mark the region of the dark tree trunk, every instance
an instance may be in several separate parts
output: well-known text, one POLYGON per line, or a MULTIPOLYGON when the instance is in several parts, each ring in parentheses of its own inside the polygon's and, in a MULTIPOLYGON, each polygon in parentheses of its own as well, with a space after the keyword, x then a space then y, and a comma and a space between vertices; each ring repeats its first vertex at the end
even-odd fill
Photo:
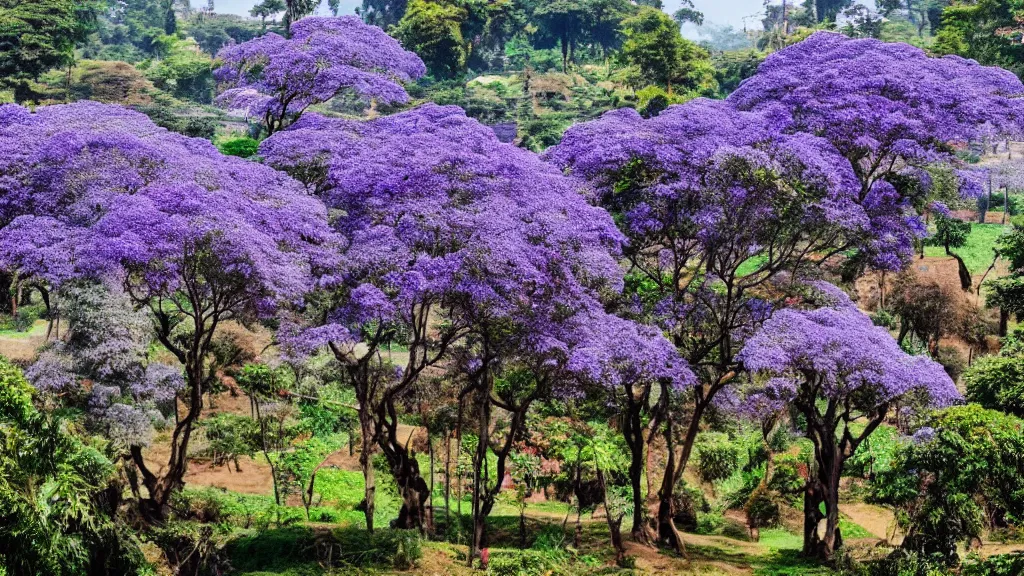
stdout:
POLYGON ((646 544, 652 543, 655 537, 647 521, 644 497, 642 490, 642 478, 645 467, 644 449, 646 445, 643 433, 644 429, 641 417, 641 412, 643 408, 642 399, 636 398, 632 386, 628 385, 626 393, 627 410, 623 430, 627 446, 630 451, 630 458, 629 475, 633 505, 633 513, 631 534, 634 541, 646 544))
POLYGON ((374 440, 374 423, 365 404, 361 404, 359 412, 360 425, 361 447, 359 460, 360 468, 364 478, 364 495, 363 508, 367 531, 372 533, 374 529, 375 495, 376 490, 375 477, 372 458, 375 447, 374 440))
POLYGON ((605 508, 606 518, 610 533, 610 537, 612 545, 615 551, 615 557, 616 565, 622 566, 625 559, 625 549, 621 534, 621 526, 623 519, 622 515, 615 516, 609 506, 605 476, 602 469, 599 466, 596 471, 599 486, 602 493, 603 501, 605 508))

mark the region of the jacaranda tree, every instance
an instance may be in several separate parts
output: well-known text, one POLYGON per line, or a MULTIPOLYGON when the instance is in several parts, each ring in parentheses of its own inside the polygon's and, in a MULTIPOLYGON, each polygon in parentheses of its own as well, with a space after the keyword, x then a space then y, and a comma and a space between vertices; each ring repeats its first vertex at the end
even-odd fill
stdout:
MULTIPOLYGON (((851 39, 838 33, 818 32, 805 40, 769 56, 754 75, 727 98, 741 110, 758 110, 774 114, 780 130, 809 133, 827 139, 850 163, 859 182, 860 204, 874 203, 882 199, 913 203, 918 210, 924 209, 928 176, 921 168, 939 161, 955 162, 953 151, 968 142, 991 138, 993 134, 1018 133, 1024 116, 1024 102, 1017 97, 1024 92, 1024 86, 1013 73, 954 56, 930 58, 920 49, 903 43, 886 43, 873 39, 851 39)), ((904 253, 869 246, 862 251, 861 262, 882 269, 898 269, 904 253)), ((964 194, 981 193, 971 178, 963 177, 964 194)))
POLYGON ((925 356, 914 356, 904 353, 886 329, 874 325, 869 317, 858 309, 840 289, 820 281, 809 288, 807 303, 820 308, 805 309, 794 307, 776 312, 746 343, 737 358, 761 385, 751 390, 746 400, 762 407, 792 405, 804 418, 805 433, 814 445, 815 468, 805 487, 804 504, 804 554, 830 557, 842 543, 839 521, 839 487, 845 462, 886 418, 893 403, 910 394, 923 394, 930 405, 942 407, 958 402, 962 397, 940 364, 925 356), (818 530, 822 519, 826 523, 823 533, 818 530))
POLYGON ((249 321, 272 315, 280 306, 295 303, 311 288, 311 277, 318 267, 329 266, 333 252, 325 247, 332 239, 323 206, 286 175, 258 164, 220 155, 209 142, 180 136, 155 126, 146 116, 117 107, 85 102, 37 109, 35 113, 13 105, 0 108, 0 170, 5 176, 1 195, 20 214, 0 231, 0 267, 55 287, 80 278, 118 283, 134 304, 149 313, 157 341, 180 362, 186 385, 176 399, 183 407, 171 431, 169 460, 156 472, 144 460, 140 446, 132 446, 131 454, 148 494, 140 509, 152 522, 165 519, 171 494, 180 487, 188 464, 189 441, 203 406, 203 394, 218 376, 211 362, 211 343, 219 326, 227 320, 249 321))
POLYGON ((599 367, 580 358, 596 356, 596 343, 587 338, 601 330, 578 328, 605 317, 600 298, 621 290, 621 274, 616 258, 622 239, 606 211, 587 205, 579 184, 530 153, 499 142, 490 129, 466 117, 458 108, 427 105, 408 112, 364 123, 309 117, 264 142, 260 151, 270 164, 298 177, 337 214, 333 224, 346 241, 342 267, 324 282, 334 283, 321 316, 322 326, 302 335, 327 342, 346 372, 359 400, 368 509, 367 522, 372 527, 373 479, 369 458, 375 443, 387 458, 404 496, 398 525, 419 526, 426 487, 405 444, 399 440, 396 403, 446 357, 457 374, 465 396, 475 397, 480 433, 474 485, 474 553, 485 543, 484 521, 500 488, 501 478, 487 479, 484 455, 493 448, 501 467, 531 402, 554 391, 556 383, 580 382, 599 367), (512 414, 513 430, 498 445, 491 445, 488 425, 494 405, 512 414), (393 341, 410 350, 404 366, 396 367, 379 351, 393 341))
MULTIPOLYGON (((595 201, 615 215, 629 242, 623 253, 628 266, 627 285, 633 312, 658 322, 696 372, 699 383, 680 396, 664 389, 653 407, 631 402, 627 394, 628 421, 638 421, 638 410, 650 410, 649 441, 661 426, 670 450, 657 513, 660 538, 681 550, 683 544, 673 523, 673 491, 687 464, 704 414, 738 373, 734 356, 750 332, 769 315, 775 304, 767 285, 782 272, 798 273, 840 251, 895 236, 913 237, 902 218, 894 222, 858 203, 856 178, 848 163, 823 139, 800 133, 789 135, 779 132, 774 113, 738 111, 727 102, 697 99, 646 121, 633 110, 612 111, 598 120, 569 129, 562 143, 549 153, 550 160, 589 180, 596 191, 595 201), (690 404, 677 451, 675 421, 682 418, 680 402, 690 404)), ((626 429, 632 448, 642 451, 630 426, 626 429)), ((632 395, 639 400, 651 397, 647 391, 632 395)))
POLYGON ((420 77, 425 73, 425 66, 418 56, 403 49, 400 44, 377 27, 364 24, 357 16, 347 16, 339 18, 307 17, 292 24, 289 39, 272 32, 241 44, 224 47, 217 55, 222 64, 214 74, 224 91, 217 100, 229 109, 241 111, 261 124, 268 135, 288 126, 295 121, 312 105, 326 101, 342 93, 350 93, 366 100, 375 100, 384 104, 405 103, 409 98, 400 83, 420 77))

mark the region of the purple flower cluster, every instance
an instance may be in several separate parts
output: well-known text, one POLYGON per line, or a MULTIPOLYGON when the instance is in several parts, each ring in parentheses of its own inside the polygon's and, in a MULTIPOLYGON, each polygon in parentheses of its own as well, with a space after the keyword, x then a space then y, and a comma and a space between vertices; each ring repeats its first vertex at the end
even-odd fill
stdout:
POLYGON ((346 90, 368 100, 375 99, 387 104, 407 102, 408 96, 399 83, 421 77, 425 72, 425 65, 414 53, 403 50, 399 43, 379 28, 365 24, 355 15, 340 18, 308 17, 292 24, 290 39, 272 32, 241 44, 225 46, 217 56, 222 64, 215 72, 216 79, 226 89, 218 99, 222 104, 264 124, 270 134, 297 119, 310 105, 326 101, 346 90))
POLYGON ((606 377, 616 370, 637 370, 686 381, 688 371, 663 337, 606 315, 599 302, 604 294, 622 290, 622 273, 617 260, 623 239, 606 211, 587 204, 582 184, 529 152, 499 141, 490 129, 469 118, 460 108, 426 105, 407 112, 363 123, 310 116, 266 140, 259 149, 268 164, 292 174, 326 202, 345 247, 341 265, 320 281, 343 294, 329 317, 330 323, 291 338, 297 351, 328 341, 352 346, 366 324, 413 324, 422 305, 435 305, 453 324, 461 326, 516 325, 514 335, 516 354, 545 356, 581 374, 606 377), (634 353, 647 356, 636 366, 625 367, 625 357, 634 353), (609 323, 623 323, 622 330, 609 330, 609 323))
MULTIPOLYGON (((872 39, 851 39, 837 33, 819 32, 801 42, 769 56, 754 75, 729 96, 728 101, 743 110, 762 111, 778 119, 777 127, 785 132, 814 134, 830 142, 846 159, 858 178, 860 202, 870 213, 881 213, 873 219, 879 241, 869 252, 878 267, 892 269, 899 264, 892 251, 903 248, 916 232, 907 229, 906 216, 899 214, 915 181, 918 187, 929 184, 922 170, 908 170, 939 161, 957 163, 950 149, 997 135, 1019 134, 1024 116, 1023 85, 1013 73, 954 56, 930 58, 921 49, 900 43, 887 43, 872 39)), ((972 197, 981 194, 979 178, 960 170, 961 196, 972 197)))
POLYGON ((828 305, 813 310, 787 309, 775 313, 745 345, 737 357, 744 367, 764 379, 762 387, 750 391, 748 398, 756 407, 767 399, 784 402, 808 393, 832 400, 856 399, 871 404, 865 409, 872 409, 914 391, 926 391, 934 405, 947 406, 962 400, 959 392, 940 364, 924 356, 913 356, 904 352, 885 329, 877 326, 845 296, 840 297, 837 290, 830 288, 827 295, 828 305))
POLYGON ((216 290, 214 276, 239 286, 242 292, 222 301, 220 305, 269 312, 281 301, 296 301, 310 288, 312 270, 332 263, 331 235, 323 206, 286 175, 259 164, 221 155, 209 142, 177 135, 154 125, 145 115, 114 106, 84 102, 43 108, 33 113, 12 105, 0 108, 7 121, 0 126, 0 163, 4 202, 0 233, 0 266, 26 277, 35 277, 55 287, 75 278, 124 279, 136 300, 170 296, 187 284, 198 292, 216 290), (207 274, 207 283, 195 282, 199 274, 207 274))

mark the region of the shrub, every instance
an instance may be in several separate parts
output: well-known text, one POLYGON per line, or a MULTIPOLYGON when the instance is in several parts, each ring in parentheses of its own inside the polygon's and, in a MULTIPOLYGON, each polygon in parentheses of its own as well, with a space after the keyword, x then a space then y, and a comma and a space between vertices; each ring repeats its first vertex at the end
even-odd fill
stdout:
POLYGON ((722 514, 717 512, 709 512, 711 513, 699 514, 698 516, 695 533, 705 535, 715 534, 721 530, 724 524, 724 518, 722 514))
POLYGON ((487 573, 493 576, 540 576, 547 573, 553 568, 557 567, 561 558, 554 558, 542 552, 533 550, 501 550, 491 552, 487 573))
POLYGON ((1024 573, 1024 552, 1016 552, 1011 554, 997 555, 982 559, 976 556, 968 556, 962 567, 962 576, 1016 576, 1024 573))
POLYGON ((219 151, 226 155, 235 156, 243 158, 248 158, 254 156, 258 150, 259 142, 253 138, 247 137, 240 137, 223 141, 218 146, 219 151))
POLYGON ((728 436, 722 433, 706 433, 699 436, 697 442, 698 472, 702 480, 706 482, 713 482, 723 480, 733 475, 737 470, 739 466, 740 453, 739 448, 735 443, 731 442, 728 436))
POLYGON ((780 518, 780 512, 778 504, 772 499, 771 491, 765 486, 760 486, 753 491, 744 508, 748 521, 749 525, 756 528, 761 528, 770 527, 778 525, 780 518))
POLYGON ((333 537, 341 554, 337 558, 342 564, 359 567, 388 566, 403 570, 413 567, 422 556, 419 534, 413 530, 377 529, 372 534, 360 529, 348 528, 333 531, 333 537))

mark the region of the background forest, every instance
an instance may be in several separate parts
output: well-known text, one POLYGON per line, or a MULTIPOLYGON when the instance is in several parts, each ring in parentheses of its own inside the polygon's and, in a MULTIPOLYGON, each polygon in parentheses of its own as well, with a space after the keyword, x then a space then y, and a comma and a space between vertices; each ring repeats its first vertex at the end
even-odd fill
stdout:
POLYGON ((352 16, 338 0, 261 0, 245 18, 181 0, 0 0, 0 576, 439 574, 707 574, 907 576, 1024 574, 1024 267, 1024 7, 1008 0, 768 3, 740 29, 710 22, 689 0, 670 13, 660 0, 364 0, 352 16))

